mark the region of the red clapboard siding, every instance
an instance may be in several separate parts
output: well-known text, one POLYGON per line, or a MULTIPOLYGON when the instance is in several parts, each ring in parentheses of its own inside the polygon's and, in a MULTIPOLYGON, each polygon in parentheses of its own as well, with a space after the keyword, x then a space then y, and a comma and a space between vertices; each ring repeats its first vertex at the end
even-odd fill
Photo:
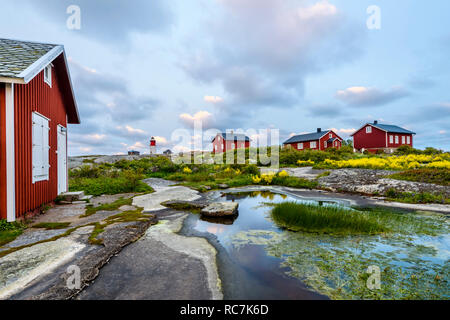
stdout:
POLYGON ((358 150, 364 149, 377 148, 386 148, 386 132, 377 128, 372 126, 372 133, 366 133, 366 129, 367 125, 353 135, 354 143, 354 148, 358 150))
POLYGON ((56 68, 52 68, 52 88, 45 83, 43 77, 43 71, 36 76, 32 81, 25 85, 14 85, 15 113, 15 161, 16 173, 15 177, 16 185, 16 218, 24 217, 25 214, 38 208, 42 205, 53 201, 57 196, 57 126, 60 125, 67 127, 66 122, 66 112, 55 69, 56 68), (49 162, 50 166, 49 173, 49 181, 42 181, 32 184, 32 112, 37 112, 50 119, 49 124, 50 129, 49 134, 49 162))
POLYGON ((5 114, 6 110, 5 103, 5 88, 4 84, 0 83, 0 149, 1 147, 0 154, 0 219, 7 219, 6 204, 6 144, 6 129, 5 114))

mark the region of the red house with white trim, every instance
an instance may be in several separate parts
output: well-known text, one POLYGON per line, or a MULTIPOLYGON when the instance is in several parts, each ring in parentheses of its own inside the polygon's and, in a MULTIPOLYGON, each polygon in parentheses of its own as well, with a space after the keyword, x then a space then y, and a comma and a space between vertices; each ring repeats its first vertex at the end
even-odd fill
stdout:
POLYGON ((24 218, 29 213, 35 212, 44 204, 52 202, 59 194, 67 191, 68 182, 67 171, 67 124, 79 124, 80 120, 70 78, 64 47, 58 45, 0 39, 0 177, 0 219, 11 221, 24 218))
POLYGON ((413 147, 413 137, 416 133, 413 132, 395 125, 380 124, 377 120, 372 123, 368 123, 363 126, 354 133, 352 134, 354 142, 354 149, 355 149, 361 152, 367 151, 373 153, 377 152, 377 150, 381 150, 387 153, 393 153, 399 146, 406 145, 413 147))
POLYGON ((333 130, 327 130, 323 132, 321 128, 317 128, 317 132, 298 135, 292 137, 283 143, 284 148, 289 147, 298 150, 304 150, 308 149, 319 150, 324 150, 332 148, 339 149, 342 147, 342 138, 336 134, 333 130))
POLYGON ((250 138, 243 134, 235 134, 233 132, 229 133, 218 133, 212 141, 213 147, 213 153, 221 153, 236 149, 249 148, 250 146, 250 138))

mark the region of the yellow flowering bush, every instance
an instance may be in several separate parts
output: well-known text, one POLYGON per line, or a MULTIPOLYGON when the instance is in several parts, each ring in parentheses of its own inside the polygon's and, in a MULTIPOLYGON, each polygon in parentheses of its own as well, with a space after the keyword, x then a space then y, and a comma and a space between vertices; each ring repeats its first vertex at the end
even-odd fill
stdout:
POLYGON ((252 179, 253 183, 258 184, 262 181, 260 180, 262 180, 260 176, 252 176, 252 179))
POLYGON ((272 182, 274 176, 275 175, 270 173, 268 174, 262 174, 261 177, 264 182, 268 185, 270 185, 272 182))
POLYGON ((185 173, 188 174, 192 173, 192 170, 190 168, 186 167, 183 169, 184 174, 185 173))
POLYGON ((417 169, 422 167, 446 169, 450 169, 450 160, 443 160, 447 156, 419 155, 410 154, 405 156, 375 157, 367 157, 345 160, 335 160, 327 159, 322 163, 318 165, 318 167, 329 168, 358 168, 388 170, 400 170, 417 169))
POLYGON ((450 161, 446 161, 446 160, 444 161, 438 161, 429 163, 426 167, 430 168, 441 169, 450 169, 450 161))
POLYGON ((290 175, 284 170, 282 171, 277 175, 282 178, 284 177, 288 177, 290 175))
POLYGON ((306 166, 313 166, 315 164, 314 161, 308 160, 305 161, 299 160, 297 162, 298 165, 303 167, 306 166))

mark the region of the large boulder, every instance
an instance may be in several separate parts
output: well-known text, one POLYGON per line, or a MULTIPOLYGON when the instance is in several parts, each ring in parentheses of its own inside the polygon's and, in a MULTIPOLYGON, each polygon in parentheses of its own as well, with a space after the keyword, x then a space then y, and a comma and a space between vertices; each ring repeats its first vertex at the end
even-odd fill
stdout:
POLYGON ((201 214, 208 217, 223 217, 236 215, 238 212, 238 203, 236 202, 217 202, 209 205, 201 210, 201 214))

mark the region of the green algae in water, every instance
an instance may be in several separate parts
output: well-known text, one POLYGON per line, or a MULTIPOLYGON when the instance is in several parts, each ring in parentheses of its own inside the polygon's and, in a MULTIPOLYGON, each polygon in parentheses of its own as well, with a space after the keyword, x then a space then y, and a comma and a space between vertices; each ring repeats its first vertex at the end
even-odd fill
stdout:
POLYGON ((282 259, 282 267, 289 268, 289 275, 299 279, 314 290, 333 299, 449 299, 449 260, 442 261, 445 257, 439 256, 435 248, 420 244, 419 238, 410 239, 404 236, 389 237, 373 236, 338 236, 320 235, 300 232, 296 233, 285 231, 281 233, 253 230, 246 232, 240 232, 233 237, 232 242, 238 248, 246 244, 264 245, 268 255, 282 259), (381 290, 371 290, 367 288, 367 280, 369 275, 366 271, 369 266, 378 266, 381 270, 381 290))
MULTIPOLYGON (((295 200, 304 203, 319 203, 315 200, 295 198, 291 196, 283 197, 273 193, 259 193, 255 192, 250 195, 241 193, 235 198, 228 193, 226 201, 239 201, 239 218, 231 225, 225 226, 198 221, 197 229, 208 232, 210 227, 223 245, 233 256, 239 256, 239 252, 247 252, 247 246, 257 246, 264 250, 267 257, 258 256, 258 259, 277 259, 279 264, 274 272, 282 272, 301 281, 314 291, 325 295, 333 299, 449 299, 450 240, 448 216, 428 212, 406 213, 377 208, 371 209, 353 208, 353 209, 376 215, 380 222, 389 226, 390 232, 377 235, 335 235, 300 232, 293 232, 281 229, 271 219, 270 210, 276 203, 295 200), (369 275, 366 271, 369 266, 378 266, 381 271, 381 290, 371 290, 366 287, 369 275)), ((257 275, 262 277, 273 270, 263 269, 264 273, 257 275)), ((331 202, 325 205, 341 205, 340 201, 331 202)), ((264 265, 264 261, 252 261, 256 265, 264 265)), ((285 297, 284 292, 280 288, 280 296, 285 297)), ((252 272, 259 272, 256 267, 252 272)))

